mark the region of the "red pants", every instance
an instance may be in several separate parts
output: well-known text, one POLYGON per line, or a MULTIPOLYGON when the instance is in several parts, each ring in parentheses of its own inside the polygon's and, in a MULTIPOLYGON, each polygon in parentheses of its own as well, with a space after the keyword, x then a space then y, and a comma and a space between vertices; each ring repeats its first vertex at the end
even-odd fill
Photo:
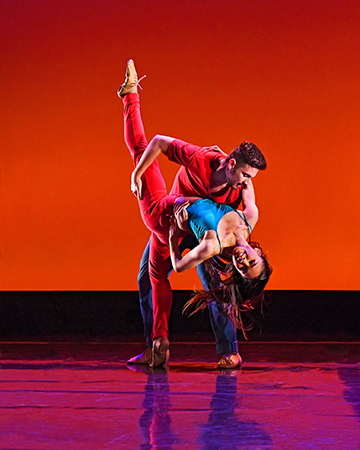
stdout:
MULTIPOLYGON (((143 199, 138 201, 143 221, 152 233, 149 263, 149 271, 152 288, 153 312, 153 331, 152 336, 153 340, 161 336, 168 337, 168 324, 172 301, 172 290, 168 278, 168 274, 171 269, 170 253, 168 240, 169 220, 173 212, 173 206, 176 196, 167 194, 166 186, 157 161, 155 161, 145 172, 142 177, 143 191, 143 199)), ((140 103, 138 94, 127 94, 123 99, 124 107, 124 124, 125 142, 136 165, 148 144, 146 138, 140 112, 140 103)))

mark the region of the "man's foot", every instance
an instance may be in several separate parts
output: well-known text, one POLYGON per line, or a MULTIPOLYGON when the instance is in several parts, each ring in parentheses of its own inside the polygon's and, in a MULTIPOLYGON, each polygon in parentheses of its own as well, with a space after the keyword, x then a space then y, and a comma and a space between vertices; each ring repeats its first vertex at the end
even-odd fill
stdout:
POLYGON ((134 64, 134 62, 131 58, 127 63, 126 72, 126 76, 125 81, 120 87, 117 92, 118 96, 122 98, 132 90, 133 92, 137 92, 136 87, 139 86, 139 82, 147 75, 143 76, 139 81, 138 79, 136 71, 134 64))
POLYGON ((152 351, 151 347, 148 347, 144 352, 131 358, 126 362, 129 364, 145 364, 149 365, 152 361, 152 351))
POLYGON ((242 359, 239 353, 230 353, 228 354, 224 354, 218 363, 217 366, 218 369, 233 369, 237 367, 241 366, 242 360, 242 359))
POLYGON ((160 366, 164 364, 168 361, 170 356, 169 347, 169 342, 167 338, 163 336, 159 337, 153 341, 152 354, 152 360, 150 366, 151 367, 155 368, 160 366))

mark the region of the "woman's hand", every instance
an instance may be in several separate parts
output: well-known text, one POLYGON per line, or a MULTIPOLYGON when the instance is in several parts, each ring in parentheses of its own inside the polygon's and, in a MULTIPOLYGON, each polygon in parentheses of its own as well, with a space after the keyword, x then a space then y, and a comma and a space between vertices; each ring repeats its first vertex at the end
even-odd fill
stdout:
POLYGON ((138 174, 138 171, 136 167, 135 169, 131 175, 131 190, 134 195, 139 199, 141 200, 142 198, 142 184, 141 175, 138 174))
POLYGON ((171 240, 173 238, 177 238, 179 234, 180 229, 179 228, 175 216, 171 216, 170 220, 169 235, 169 240, 171 240))
POLYGON ((190 204, 190 202, 186 201, 188 202, 184 202, 177 204, 174 205, 174 214, 177 224, 178 227, 182 230, 187 232, 191 231, 188 224, 188 214, 187 209, 190 204))

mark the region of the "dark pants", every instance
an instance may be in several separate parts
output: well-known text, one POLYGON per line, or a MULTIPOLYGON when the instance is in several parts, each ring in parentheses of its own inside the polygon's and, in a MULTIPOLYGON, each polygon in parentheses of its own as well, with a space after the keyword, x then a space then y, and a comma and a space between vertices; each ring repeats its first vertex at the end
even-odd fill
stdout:
MULTIPOLYGON (((224 354, 238 351, 237 333, 235 325, 226 315, 216 303, 210 303, 209 308, 210 321, 214 333, 216 344, 216 350, 218 354, 224 354)), ((146 340, 148 346, 152 346, 153 315, 152 298, 152 292, 148 268, 150 244, 151 237, 142 256, 138 278, 140 307, 144 325, 144 333, 146 340)), ((198 243, 193 236, 187 236, 181 241, 180 248, 181 252, 188 248, 192 250, 198 243)), ((205 273, 204 264, 200 264, 197 268, 197 272, 199 276, 204 289, 208 289, 205 273)))

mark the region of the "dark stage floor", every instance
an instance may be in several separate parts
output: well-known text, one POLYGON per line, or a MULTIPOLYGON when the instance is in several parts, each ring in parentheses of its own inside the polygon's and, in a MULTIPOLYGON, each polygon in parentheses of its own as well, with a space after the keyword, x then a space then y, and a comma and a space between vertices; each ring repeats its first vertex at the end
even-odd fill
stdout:
POLYGON ((360 449, 360 343, 291 343, 281 342, 241 343, 244 362, 241 370, 221 371, 216 370, 217 357, 212 343, 171 343, 171 362, 163 369, 151 370, 143 366, 127 367, 126 360, 144 348, 141 343, 126 343, 100 342, 94 343, 44 342, 38 343, 2 342, 1 347, 0 372, 1 389, 0 412, 0 450, 63 450, 142 449, 209 449, 360 449))

